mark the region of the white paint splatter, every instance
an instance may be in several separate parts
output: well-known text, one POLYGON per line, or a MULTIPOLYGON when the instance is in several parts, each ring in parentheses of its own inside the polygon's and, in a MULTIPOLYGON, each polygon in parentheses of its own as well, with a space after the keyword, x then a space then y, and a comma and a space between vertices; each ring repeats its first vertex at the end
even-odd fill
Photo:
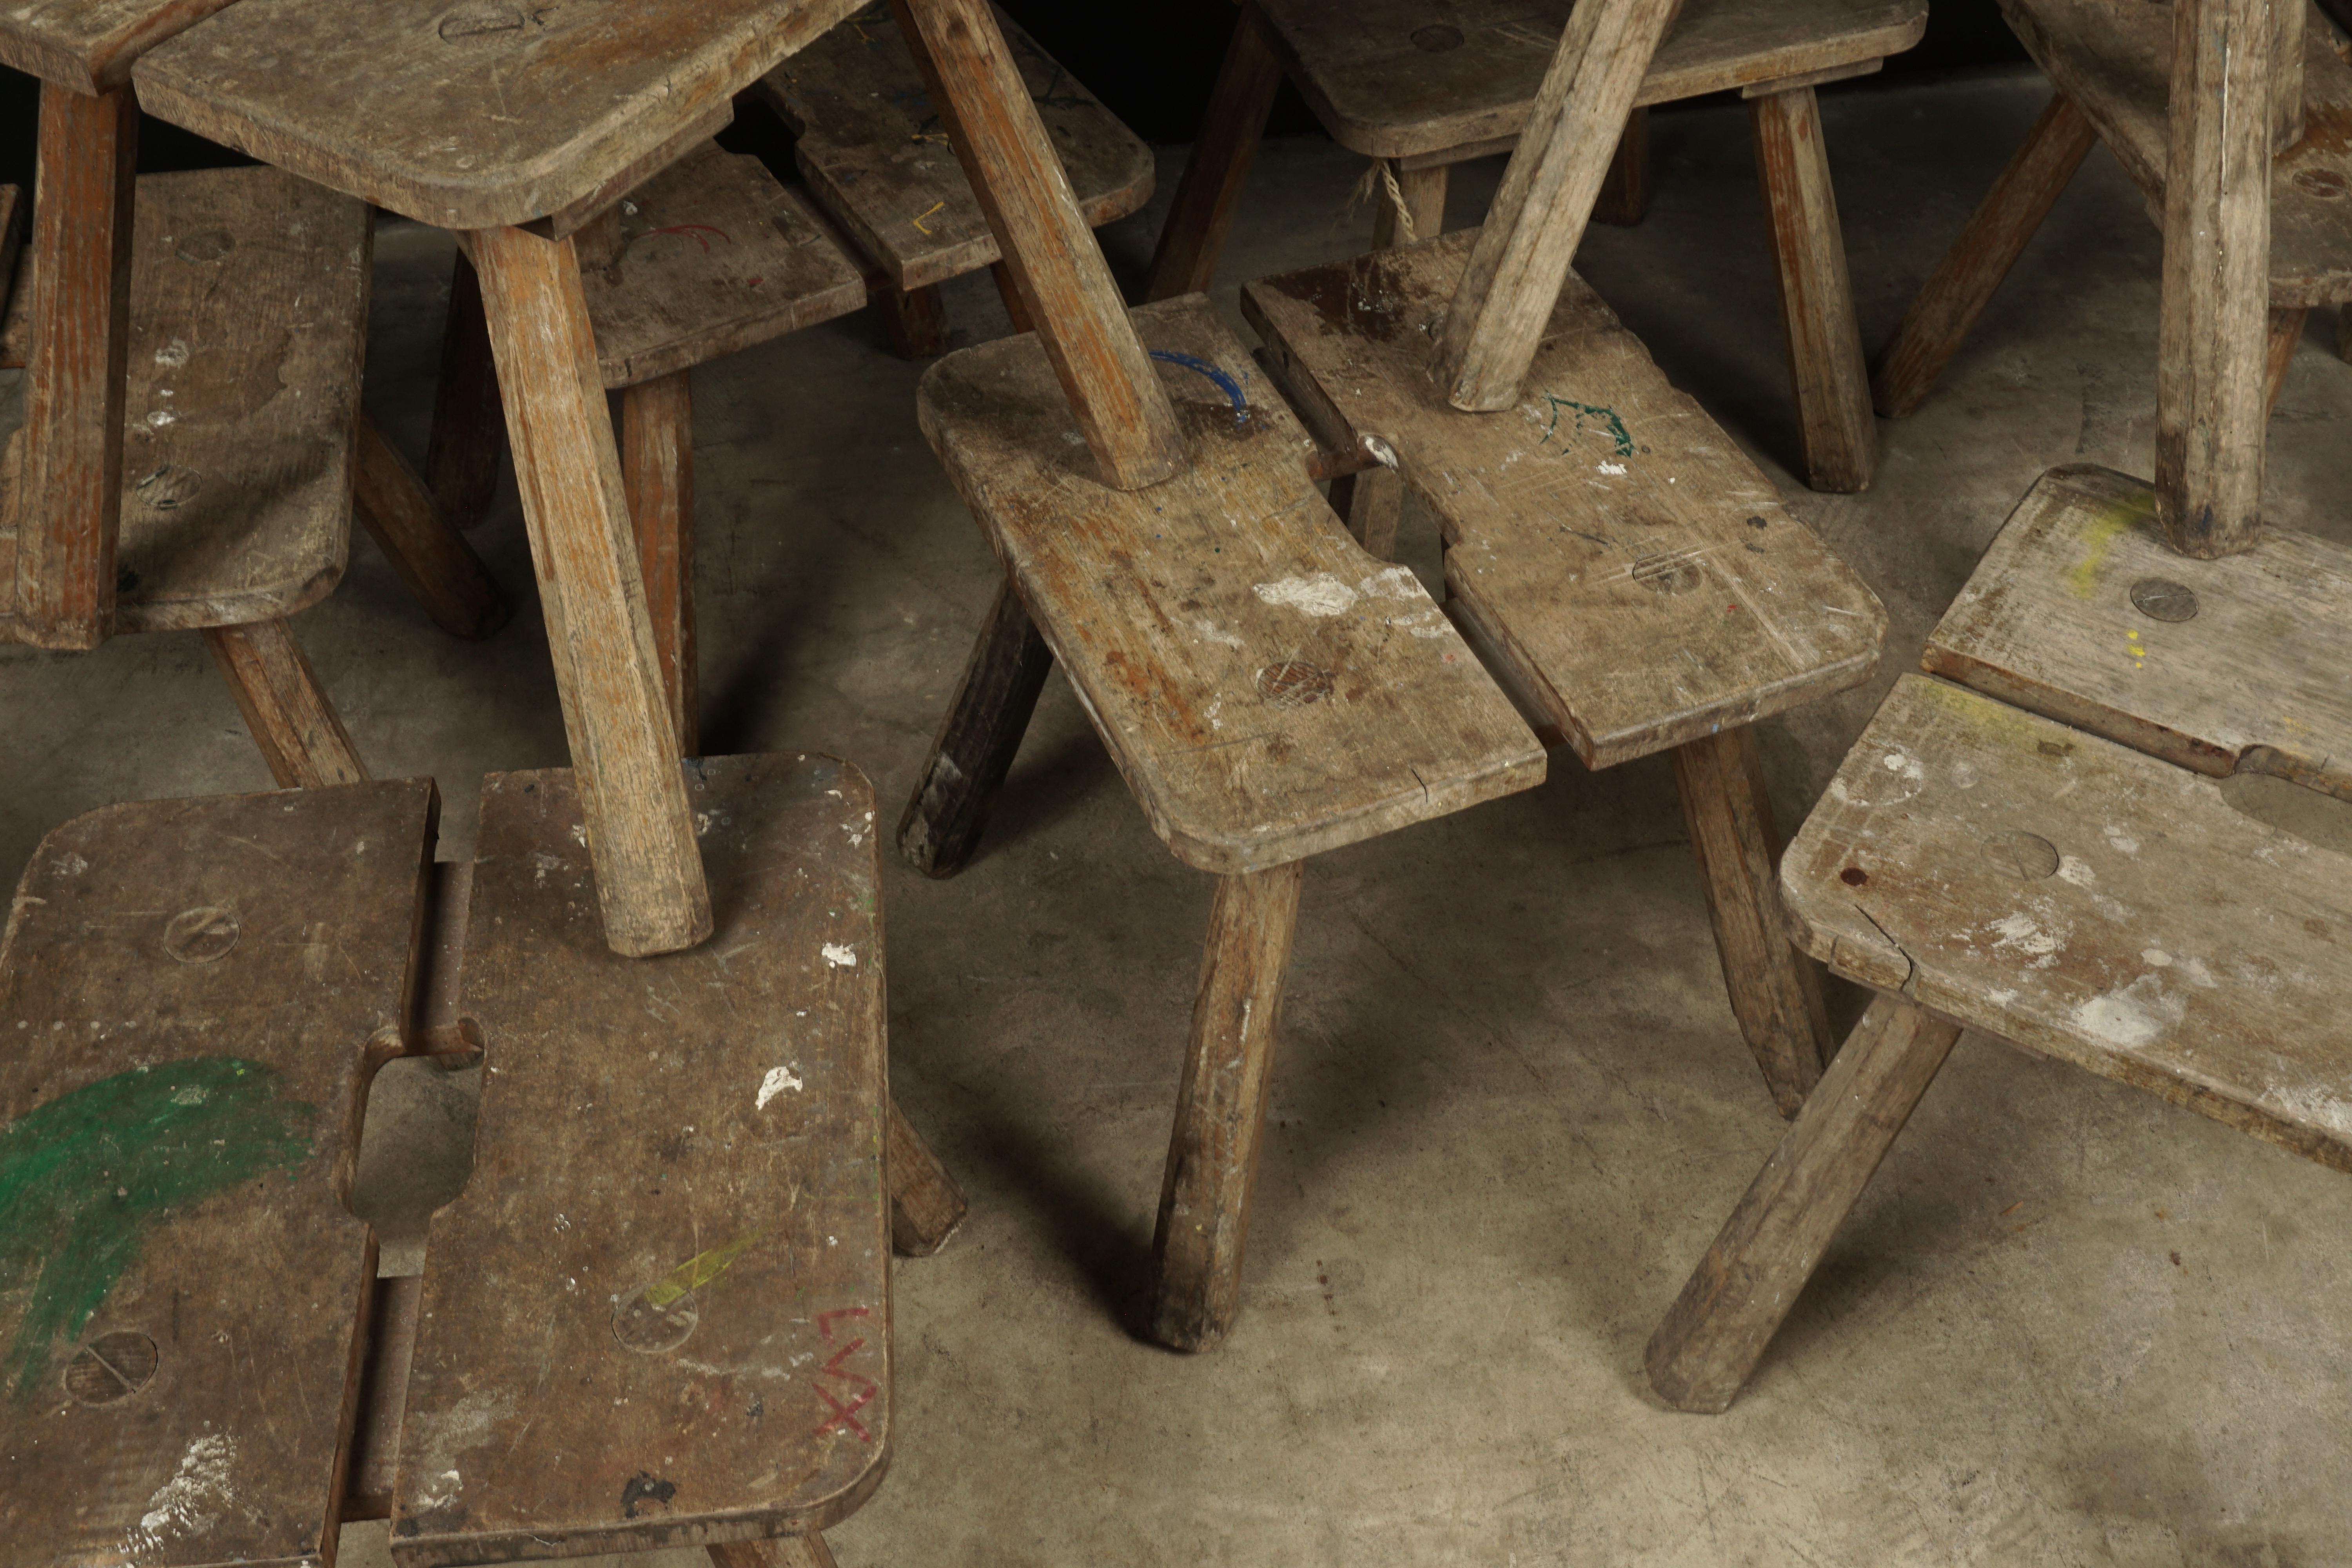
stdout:
POLYGON ((2140 956, 2143 962, 2158 969, 2169 968, 2174 961, 2170 954, 2160 949, 2151 947, 2142 951, 2140 956))
POLYGON ((1290 607, 1318 617, 1338 616, 1356 604, 1359 595, 1328 570, 1309 576, 1295 577, 1254 585, 1254 593, 1265 603, 1290 607))
POLYGON ((2182 972, 2193 985, 2205 989, 2214 989, 2218 987, 2218 982, 2204 961, 2199 958, 2191 957, 2182 962, 2182 972))
POLYGON ((1408 567, 1391 566, 1364 578, 1358 585, 1358 593, 1368 598, 1381 597, 1409 601, 1425 600, 1426 596, 1417 577, 1408 567))
POLYGON ((1239 649, 1244 647, 1243 639, 1238 636, 1220 627, 1211 619, 1203 616, 1193 623, 1194 629, 1209 641, 1239 649))
POLYGON ((2180 1022, 2185 1013, 2185 998, 2163 994, 2161 975, 2151 971, 2127 984, 2077 1005, 2069 1016, 2074 1026, 2101 1042, 2118 1048, 2136 1049, 2147 1046, 2180 1022))
POLYGON ((153 1552, 170 1540, 199 1535, 212 1529, 235 1498, 229 1469, 237 1454, 234 1440, 226 1434, 206 1434, 191 1440, 175 1474, 153 1493, 137 1526, 127 1534, 121 1549, 125 1553, 153 1552))
POLYGON ((1392 447, 1377 436, 1364 435, 1359 438, 1363 450, 1376 461, 1387 468, 1395 469, 1399 465, 1399 459, 1392 447))
POLYGON ((2127 855, 2137 855, 2140 847, 2139 841, 2128 833, 2111 823, 2104 827, 2104 835, 2108 844, 2121 853, 2127 855))
POLYGON ((176 416, 168 410, 158 409, 146 416, 146 423, 152 427, 160 429, 177 423, 176 416))
POLYGON ((2020 911, 1989 923, 1989 930, 1998 935, 1995 947, 2014 947, 2026 953, 2037 956, 2053 953, 2062 946, 2062 938, 2042 929, 2031 916, 2020 911))
POLYGON ((835 967, 854 967, 857 963, 857 955, 852 948, 842 944, 825 943, 822 948, 822 955, 826 963, 835 967))
POLYGON ((190 357, 189 344, 183 339, 174 338, 167 344, 155 350, 153 360, 156 364, 171 368, 185 366, 190 357))
POLYGON ((1624 476, 1628 471, 1625 465, 1604 460, 1597 465, 1598 471, 1605 475, 1612 476, 1624 476))
POLYGON ((792 1065, 772 1068, 764 1076, 756 1097, 755 1109, 762 1110, 780 1093, 788 1090, 798 1092, 804 1088, 803 1080, 795 1073, 792 1065))
POLYGON ((2075 886, 2088 888, 2095 884, 2095 874, 2087 863, 2074 856, 2063 855, 2056 874, 2062 879, 2075 886))
POLYGON ((88 870, 90 863, 77 853, 69 852, 55 863, 55 874, 66 877, 79 877, 88 870))

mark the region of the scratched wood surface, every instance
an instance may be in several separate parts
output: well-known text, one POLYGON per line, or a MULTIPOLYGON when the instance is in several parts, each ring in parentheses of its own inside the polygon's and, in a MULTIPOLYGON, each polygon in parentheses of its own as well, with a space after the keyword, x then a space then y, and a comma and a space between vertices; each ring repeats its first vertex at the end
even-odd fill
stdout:
MULTIPOLYGON (((2134 0, 2000 0, 2004 17, 2057 89, 2077 102, 2126 172, 2161 212, 2168 147, 2167 108, 2170 93, 2172 7, 2134 0)), ((2306 135, 2272 161, 2270 302, 2275 308, 2302 308, 2352 299, 2352 68, 2326 45, 2330 29, 2315 26, 2306 32, 2304 79, 2306 135)))
POLYGON ((1858 684, 1876 663, 1885 616, 1870 590, 1779 502, 1772 484, 1691 398, 1673 388, 1642 346, 1579 277, 1570 275, 1516 409, 1472 416, 1451 408, 1430 374, 1425 324, 1443 316, 1474 235, 1463 234, 1248 284, 1242 308, 1266 340, 1269 363, 1328 450, 1361 451, 1367 437, 1391 450, 1406 483, 1439 516, 1454 610, 1473 621, 1512 689, 1527 692, 1590 766, 1605 767, 1858 684))
POLYGON ((116 631, 131 632, 241 625, 291 614, 331 592, 345 565, 350 523, 350 466, 364 339, 373 232, 364 205, 264 167, 142 176, 135 225, 121 523, 117 556, 116 631))
POLYGON ((462 1196, 432 1222, 390 1542, 402 1568, 707 1543, 823 1528, 853 1510, 882 1478, 890 1436, 888 1228, 881 1167, 886 1081, 876 824, 872 792, 856 770, 825 757, 715 758, 684 764, 718 916, 714 937, 694 952, 632 961, 605 946, 571 774, 563 771, 493 774, 485 784, 461 1005, 485 1040, 486 1074, 473 1173, 462 1196))
POLYGON ((2345 626, 2352 612, 2352 551, 2298 531, 2267 528, 2247 553, 2204 562, 2171 552, 2157 524, 2154 493, 2147 483, 2101 468, 2074 465, 2050 470, 2023 499, 1928 640, 1923 663, 1929 670, 2199 772, 2224 777, 2238 768, 2279 774, 2352 800, 2352 689, 2344 678, 2345 626))
POLYGON ((13 1568, 192 1568, 197 1564, 315 1563, 333 1551, 336 1500, 374 1258, 372 1233, 344 1207, 368 1075, 398 1047, 415 967, 416 914, 438 804, 430 780, 109 807, 71 821, 45 838, 26 870, 0 966, 0 1563, 13 1568))
POLYGON ((781 185, 755 156, 730 153, 707 142, 618 203, 617 254, 607 264, 582 267, 603 378, 608 389, 638 384, 864 308, 867 295, 860 267, 826 234, 803 195, 781 185))
MULTIPOLYGON (((931 286, 996 262, 998 243, 951 148, 949 133, 888 7, 878 4, 868 6, 764 76, 763 92, 798 133, 795 159, 814 195, 903 292, 931 286)), ((1088 224, 1098 227, 1139 209, 1152 195, 1155 164, 1150 148, 999 9, 996 19, 1088 224)))
POLYGON ((226 5, 233 0, 11 0, 0 8, 0 62, 79 93, 94 94, 123 84, 134 61, 143 52, 226 5))
MULTIPOLYGON (((1334 138, 1353 151, 1383 158, 1434 153, 1519 135, 1572 5, 1570 0, 1260 0, 1290 76, 1334 138)), ((1685 0, 1680 19, 1657 53, 1636 101, 1646 106, 1881 58, 1916 45, 1927 26, 1927 0, 1685 0)))
POLYGON ((950 355, 928 373, 918 394, 922 427, 1003 561, 1035 624, 1067 672, 1154 829, 1186 863, 1218 873, 1262 869, 1531 786, 1544 776, 1544 752, 1411 572, 1365 553, 1309 480, 1314 445, 1202 295, 1137 310, 1131 317, 1175 405, 1192 458, 1186 473, 1144 491, 1115 492, 1095 479, 1059 387, 1034 339, 1009 339, 950 355))
POLYGON ((147 110, 303 176, 425 222, 458 230, 525 224, 547 216, 564 233, 687 153, 731 119, 731 97, 856 8, 858 0, 574 0, 534 6, 517 0, 378 0, 356 9, 342 0, 243 0, 142 58, 134 72, 147 110))
POLYGON ((2352 1020, 2342 1003, 2352 976, 2352 860, 2233 810, 2213 780, 1953 685, 1906 675, 1854 747, 1781 863, 1784 889, 1799 942, 1840 973, 2023 1047, 2131 1084, 2335 1167, 2352 1172, 2352 1020))

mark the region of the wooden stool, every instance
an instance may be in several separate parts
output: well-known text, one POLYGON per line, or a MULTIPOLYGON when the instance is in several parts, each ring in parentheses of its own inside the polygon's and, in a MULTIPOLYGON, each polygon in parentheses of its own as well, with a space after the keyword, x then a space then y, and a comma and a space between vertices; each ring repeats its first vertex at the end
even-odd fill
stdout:
MULTIPOLYGON (((1449 165, 1517 146, 1570 7, 1565 0, 1530 6, 1484 0, 1438 8, 1423 0, 1244 0, 1223 69, 1155 258, 1149 299, 1207 289, 1277 87, 1287 75, 1337 142, 1383 163, 1396 195, 1381 202, 1376 245, 1441 233, 1449 165)), ((1637 223, 1647 204, 1646 107, 1735 89, 1748 101, 1769 216, 1809 484, 1817 490, 1858 491, 1869 485, 1877 440, 1814 88, 1872 71, 1920 39, 1927 18, 1925 0, 1689 0, 1630 106, 1615 163, 1595 216, 1637 223)))
POLYGON ((51 833, 33 858, 0 971, 0 1012, 16 1042, 0 1067, 0 1330, 9 1336, 0 1426, 13 1470, 0 1500, 0 1564, 100 1559, 187 1566, 331 1558, 342 1521, 390 1515, 394 1561, 426 1565, 707 1543, 719 1566, 830 1563, 816 1532, 856 1509, 886 1469, 891 1432, 887 1184, 903 1222, 952 1191, 887 1111, 871 791, 846 763, 809 756, 708 759, 684 774, 703 837, 722 940, 695 952, 638 963, 602 941, 573 775, 561 771, 492 775, 485 783, 478 862, 434 864, 436 795, 429 780, 106 808, 51 833), (370 1079, 394 1055, 474 1052, 487 1061, 474 1171, 460 1199, 435 1218, 423 1278, 376 1280, 374 1235, 343 1205, 370 1079))

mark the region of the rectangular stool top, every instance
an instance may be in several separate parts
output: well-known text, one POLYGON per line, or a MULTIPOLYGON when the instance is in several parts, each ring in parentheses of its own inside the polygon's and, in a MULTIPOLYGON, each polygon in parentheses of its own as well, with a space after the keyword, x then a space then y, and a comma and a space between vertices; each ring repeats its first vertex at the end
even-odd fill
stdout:
POLYGON ((1842 974, 2026 1047, 2141 1088, 2342 1171, 2352 1163, 2352 860, 2237 811, 2213 780, 1953 685, 1906 675, 1857 742, 1782 861, 1782 888, 1799 943, 1842 974))
MULTIPOLYGON (((1292 79, 1332 136, 1351 150, 1377 158, 1423 155, 1518 136, 1556 48, 1572 0, 1259 0, 1292 79)), ((1636 102, 1655 104, 1876 60, 1913 47, 1925 31, 1928 0, 1686 0, 1681 17, 1659 50, 1636 102)))
POLYGON ((70 90, 93 94, 122 85, 140 55, 228 5, 234 0, 0 0, 0 62, 70 90))
POLYGON ((563 233, 685 153, 731 118, 731 97, 856 7, 859 0, 567 0, 557 6, 498 0, 244 0, 142 58, 134 72, 147 110, 299 174, 427 223, 458 230, 525 224, 546 217, 563 233))

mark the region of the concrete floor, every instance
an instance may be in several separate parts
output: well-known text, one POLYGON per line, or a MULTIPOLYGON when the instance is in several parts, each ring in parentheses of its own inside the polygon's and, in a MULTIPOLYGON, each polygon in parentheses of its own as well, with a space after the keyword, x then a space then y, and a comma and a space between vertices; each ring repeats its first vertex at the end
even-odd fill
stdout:
MULTIPOLYGON (((1160 847, 1056 676, 975 865, 944 885, 886 863, 896 1091, 967 1188, 973 1217, 949 1251, 897 1271, 897 1458, 879 1496, 830 1535, 842 1564, 1695 1563, 2305 1564, 2351 1563, 2352 1182, 2139 1093, 1971 1036, 1962 1042, 1735 1410, 1714 1419, 1664 1410, 1641 1374, 1643 1341, 1782 1129, 1734 1028, 1664 760, 1590 775, 1564 752, 1542 789, 1318 859, 1307 880, 1239 1330, 1220 1352, 1185 1359, 1130 1338, 1210 887, 1160 847)), ((1760 726, 1780 810, 1792 826, 2019 497, 2045 467, 2076 459, 2151 468, 2158 240, 2117 165, 2096 153, 1926 410, 1885 432, 1881 476, 1865 496, 1816 497, 1790 478, 1795 436, 1746 127, 1731 103, 1657 116, 1658 201, 1647 225, 1591 236, 1584 270, 1888 605, 1888 653, 1872 686, 1760 726)), ((817 747, 856 761, 892 804, 909 788, 996 578, 989 553, 914 428, 915 379, 860 316, 697 373, 704 732, 709 752, 817 747)), ((469 853, 478 775, 565 760, 536 606, 486 647, 442 638, 362 539, 341 591, 296 623, 363 753, 381 776, 433 773, 446 794, 445 854, 469 853)), ((0 710, 16 763, 0 818, 0 864, 67 816, 119 798, 264 789, 269 781, 197 638, 157 635, 76 657, 0 650, 0 710)), ((2044 100, 2038 79, 2019 76, 1830 94, 1823 103, 1866 341, 1878 342, 2044 100)), ((382 1228, 388 1272, 417 1268, 425 1216, 463 1183, 479 1074, 396 1063, 377 1085, 355 1202, 382 1228)), ((1361 164, 1319 139, 1267 146, 1237 226, 1221 300, 1240 279, 1362 249, 1370 215, 1342 211, 1361 164)), ((2350 544, 2352 518, 2325 501, 2352 479, 2352 377, 2315 318, 2272 429, 2273 516, 2350 544)), ((369 402, 395 437, 421 449, 447 252, 439 235, 391 227, 381 237, 369 402)), ((529 588, 512 489, 478 539, 506 583, 529 588)), ((984 278, 951 289, 953 318, 973 341, 1006 329, 984 278)), ((1117 267, 1142 266, 1159 206, 1105 234, 1117 267)), ((2269 805, 2345 843, 2330 804, 2284 787, 2269 805)), ((1474 220, 1500 165, 1459 174, 1453 220, 1474 220)), ((382 1568, 382 1525, 346 1531, 346 1568, 382 1568)))

